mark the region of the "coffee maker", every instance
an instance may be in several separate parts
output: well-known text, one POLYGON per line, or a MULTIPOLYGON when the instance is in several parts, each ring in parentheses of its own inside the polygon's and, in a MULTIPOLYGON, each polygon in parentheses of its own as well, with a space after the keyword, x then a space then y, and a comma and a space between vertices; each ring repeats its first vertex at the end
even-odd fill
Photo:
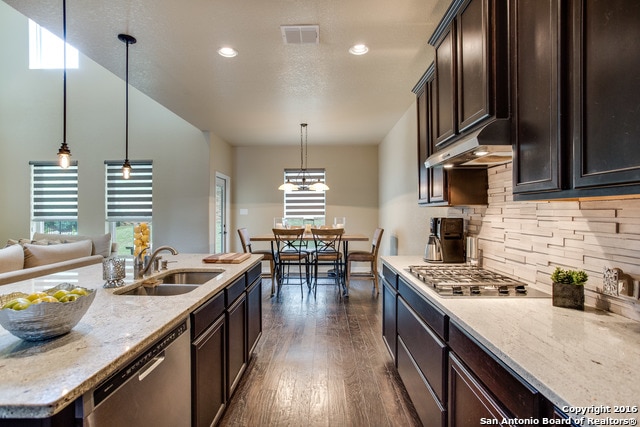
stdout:
POLYGON ((462 263, 465 261, 464 250, 464 220, 461 218, 449 218, 435 217, 430 219, 430 236, 425 251, 424 260, 428 262, 455 263, 462 263))

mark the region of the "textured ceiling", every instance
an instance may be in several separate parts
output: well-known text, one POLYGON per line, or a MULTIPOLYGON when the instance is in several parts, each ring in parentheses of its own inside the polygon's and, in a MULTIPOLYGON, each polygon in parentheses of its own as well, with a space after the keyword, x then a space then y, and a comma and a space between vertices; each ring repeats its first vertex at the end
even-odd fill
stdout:
MULTIPOLYGON (((67 40, 86 55, 120 77, 124 77, 124 48, 116 34, 125 32, 137 38, 138 43, 130 47, 130 84, 200 129, 210 131, 233 145, 299 144, 299 123, 308 122, 309 144, 378 144, 411 104, 415 96, 410 92, 433 58, 433 49, 427 45, 427 40, 445 12, 451 0, 129 0, 67 0, 67 40), (320 26, 320 43, 316 45, 284 45, 280 31, 280 25, 316 24, 320 26), (349 55, 348 48, 355 43, 366 43, 371 50, 362 56, 349 55), (215 52, 227 44, 240 52, 235 58, 223 58, 215 52)), ((62 0, 3 0, 8 4, 55 33, 62 34, 62 0)))

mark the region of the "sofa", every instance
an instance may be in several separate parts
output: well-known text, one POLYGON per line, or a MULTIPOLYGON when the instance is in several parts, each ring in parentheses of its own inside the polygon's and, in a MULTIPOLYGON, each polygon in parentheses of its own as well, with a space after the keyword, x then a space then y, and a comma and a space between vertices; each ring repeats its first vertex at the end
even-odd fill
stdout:
POLYGON ((109 257, 111 253, 117 251, 117 244, 111 242, 111 233, 92 237, 88 236, 35 233, 31 239, 8 240, 6 248, 0 249, 0 285, 16 282, 98 263, 109 257))

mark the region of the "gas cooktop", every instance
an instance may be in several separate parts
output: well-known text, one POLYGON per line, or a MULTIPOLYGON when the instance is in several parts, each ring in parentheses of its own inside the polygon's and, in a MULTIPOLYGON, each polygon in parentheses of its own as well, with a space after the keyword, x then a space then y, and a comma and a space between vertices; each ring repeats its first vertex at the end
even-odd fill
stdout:
POLYGON ((531 288, 523 283, 498 273, 473 266, 462 264, 447 264, 431 265, 415 265, 409 266, 409 272, 433 288, 440 296, 447 297, 497 297, 501 298, 518 297, 525 297, 548 298, 550 295, 536 289, 531 288))

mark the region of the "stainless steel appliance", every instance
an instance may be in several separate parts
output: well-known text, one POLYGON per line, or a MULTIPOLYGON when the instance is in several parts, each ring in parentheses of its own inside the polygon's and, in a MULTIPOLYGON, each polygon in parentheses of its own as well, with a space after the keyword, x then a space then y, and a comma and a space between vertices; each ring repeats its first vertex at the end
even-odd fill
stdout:
POLYGON ((84 427, 141 426, 170 427, 191 425, 190 339, 188 321, 186 320, 176 328, 156 342, 122 370, 112 376, 79 399, 76 413, 81 414, 84 427))
POLYGON ((424 260, 428 262, 457 263, 461 263, 465 261, 464 246, 464 220, 461 218, 449 218, 435 217, 430 220, 430 226, 431 234, 425 252, 424 260), (438 251, 440 256, 438 260, 438 251))
POLYGON ((532 288, 521 282, 498 273, 468 265, 413 265, 408 268, 413 275, 432 287, 440 296, 447 297, 525 297, 550 298, 550 295, 532 288))

